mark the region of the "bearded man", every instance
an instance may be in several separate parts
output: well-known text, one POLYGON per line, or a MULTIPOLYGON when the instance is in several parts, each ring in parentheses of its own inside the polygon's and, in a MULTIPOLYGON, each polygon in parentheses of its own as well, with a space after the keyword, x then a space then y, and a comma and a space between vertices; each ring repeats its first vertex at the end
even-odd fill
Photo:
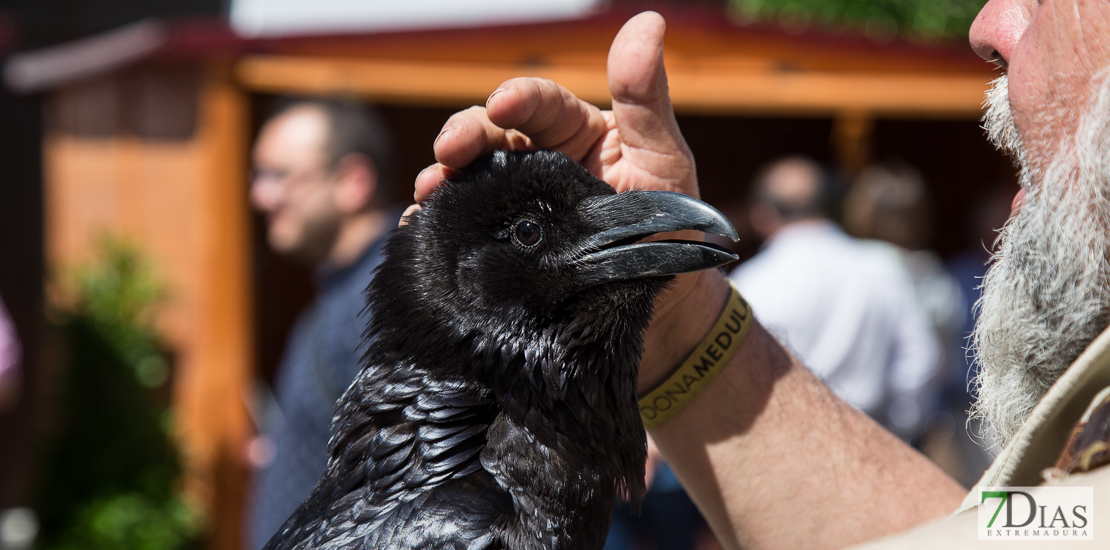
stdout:
MULTIPOLYGON (((1110 60, 1110 3, 1105 0, 993 0, 984 7, 971 32, 975 51, 1007 70, 991 94, 988 125, 991 138, 1016 157, 1023 170, 1017 212, 1004 230, 999 256, 989 275, 975 342, 983 361, 978 410, 1004 449, 979 486, 1037 486, 1047 468, 1053 484, 1096 486, 1091 524, 1096 540, 1067 542, 1067 548, 1093 546, 1110 535, 1110 468, 1098 469, 1110 422, 1077 423, 1086 416, 1110 416, 1110 405, 1098 411, 1100 391, 1110 385, 1110 361, 1108 253, 1110 249, 1110 98, 1106 75, 1110 60)), ((841 548, 912 529, 910 533, 872 543, 879 547, 964 547, 977 545, 975 499, 934 465, 836 397, 756 323, 731 359, 723 360, 715 378, 690 385, 699 394, 666 421, 649 423, 649 432, 726 548, 841 548)), ((694 160, 676 124, 669 100, 662 55, 664 21, 649 11, 630 20, 614 40, 607 65, 613 108, 605 112, 581 101, 552 81, 529 78, 508 80, 491 95, 484 107, 473 107, 450 118, 434 144, 437 163, 418 175, 415 198, 422 201, 448 173, 498 148, 549 148, 564 151, 620 191, 636 188, 676 191, 699 196, 694 160)), ((641 397, 663 383, 710 332, 731 294, 722 274, 711 271, 681 276, 657 306, 656 319, 647 334, 639 381, 641 397)))
POLYGON ((365 326, 364 293, 382 256, 385 236, 398 219, 390 204, 395 180, 392 142, 380 115, 364 106, 340 100, 288 100, 263 124, 253 150, 254 172, 250 187, 251 204, 265 215, 267 240, 275 252, 314 266, 317 286, 316 298, 297 318, 275 376, 276 405, 263 420, 260 441, 269 443, 271 456, 257 464, 248 511, 247 548, 262 548, 312 490, 327 467, 329 428, 337 400, 361 369, 365 326))

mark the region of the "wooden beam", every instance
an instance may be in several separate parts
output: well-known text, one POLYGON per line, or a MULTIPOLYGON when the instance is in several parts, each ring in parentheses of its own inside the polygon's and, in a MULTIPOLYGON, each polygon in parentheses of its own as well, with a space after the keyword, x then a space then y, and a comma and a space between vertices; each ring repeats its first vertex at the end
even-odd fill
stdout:
POLYGON ((244 93, 232 82, 230 62, 213 60, 205 68, 200 97, 197 141, 202 149, 204 179, 195 183, 201 190, 203 208, 198 213, 198 240, 202 253, 198 296, 197 367, 189 384, 179 394, 180 414, 195 451, 192 478, 208 506, 209 550, 231 550, 241 548, 243 539, 242 523, 249 471, 243 457, 243 450, 251 429, 244 399, 253 374, 253 294, 251 286, 251 229, 246 187, 249 134, 249 103, 244 93))
POLYGON ((503 80, 517 76, 539 76, 556 80, 574 91, 581 97, 593 102, 609 102, 608 90, 603 72, 594 68, 564 67, 533 67, 504 64, 494 64, 346 59, 299 57, 247 56, 238 62, 235 76, 248 90, 272 93, 291 93, 321 95, 330 94, 363 96, 381 102, 420 105, 452 106, 482 103, 503 80))
MULTIPOLYGON (((980 115, 982 101, 990 79, 990 73, 960 73, 944 74, 820 72, 743 67, 725 63, 678 63, 668 65, 671 98, 676 110, 681 113, 828 116, 847 111, 865 111, 888 117, 976 118, 980 115)), ((598 64, 564 65, 537 65, 494 63, 477 63, 251 55, 240 59, 235 70, 236 77, 246 89, 259 92, 322 95, 354 95, 385 103, 445 106, 480 104, 503 81, 516 76, 536 76, 556 80, 585 100, 603 106, 610 103, 604 67, 598 64)))

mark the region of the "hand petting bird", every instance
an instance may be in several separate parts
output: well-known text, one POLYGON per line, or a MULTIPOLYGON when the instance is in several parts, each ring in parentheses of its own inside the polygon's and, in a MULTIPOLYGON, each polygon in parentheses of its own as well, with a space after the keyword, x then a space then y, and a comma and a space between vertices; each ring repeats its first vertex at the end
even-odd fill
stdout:
POLYGON ((655 300, 675 274, 717 267, 737 257, 714 245, 689 241, 638 242, 663 231, 695 230, 736 238, 735 230, 723 215, 702 202, 678 193, 636 190, 620 193, 559 152, 496 152, 447 180, 385 245, 385 258, 368 290, 371 344, 365 356, 366 366, 340 400, 333 422, 328 468, 311 495, 265 546, 270 550, 320 548, 590 549, 603 547, 618 490, 638 502, 644 491, 645 433, 637 406, 637 370, 655 300))

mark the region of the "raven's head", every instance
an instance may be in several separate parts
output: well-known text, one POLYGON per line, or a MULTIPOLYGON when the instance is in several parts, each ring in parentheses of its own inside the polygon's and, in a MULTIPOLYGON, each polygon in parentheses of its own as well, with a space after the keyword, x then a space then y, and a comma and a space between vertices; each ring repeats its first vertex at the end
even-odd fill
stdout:
MULTIPOLYGON (((670 276, 719 266, 735 260, 736 256, 722 248, 699 242, 671 241, 636 243, 656 233, 690 229, 737 237, 734 229, 724 216, 706 204, 679 193, 634 191, 617 194, 611 187, 562 154, 549 151, 526 153, 499 152, 469 167, 461 175, 446 182, 393 239, 404 242, 409 284, 421 285, 420 302, 440 314, 441 322, 468 333, 476 325, 514 333, 516 327, 545 328, 564 312, 592 304, 602 295, 617 293, 621 299, 650 302, 670 276)), ((389 256, 400 252, 393 246, 389 256)))
MULTIPOLYGON (((576 456, 594 460, 609 447, 626 443, 640 448, 614 468, 642 467, 643 430, 639 420, 635 394, 642 335, 650 322, 655 298, 674 275, 720 266, 737 259, 732 253, 707 243, 682 241, 637 242, 662 231, 697 230, 736 238, 735 230, 723 215, 702 202, 677 193, 634 191, 619 193, 561 153, 541 151, 528 153, 500 152, 475 164, 442 185, 387 243, 386 258, 370 289, 371 332, 416 353, 414 360, 443 363, 444 374, 473 377, 490 387, 502 410, 528 427, 541 442, 553 447, 575 447, 576 456)), ((370 354, 391 352, 371 347, 370 354)))

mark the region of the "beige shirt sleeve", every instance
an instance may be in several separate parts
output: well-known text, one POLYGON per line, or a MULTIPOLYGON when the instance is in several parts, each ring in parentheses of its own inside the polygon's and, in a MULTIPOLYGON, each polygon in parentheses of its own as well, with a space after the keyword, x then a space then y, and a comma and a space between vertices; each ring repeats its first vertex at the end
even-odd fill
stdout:
POLYGON ((1000 549, 1004 548, 1062 550, 1089 550, 1110 548, 1110 467, 1104 467, 1088 473, 1071 475, 1051 485, 1077 487, 1094 487, 1094 505, 1090 515, 1090 524, 1093 531, 1093 540, 1055 540, 999 541, 979 540, 977 529, 977 508, 966 510, 950 518, 923 525, 904 533, 862 545, 856 548, 863 550, 939 549, 952 550, 977 548, 1000 549))

